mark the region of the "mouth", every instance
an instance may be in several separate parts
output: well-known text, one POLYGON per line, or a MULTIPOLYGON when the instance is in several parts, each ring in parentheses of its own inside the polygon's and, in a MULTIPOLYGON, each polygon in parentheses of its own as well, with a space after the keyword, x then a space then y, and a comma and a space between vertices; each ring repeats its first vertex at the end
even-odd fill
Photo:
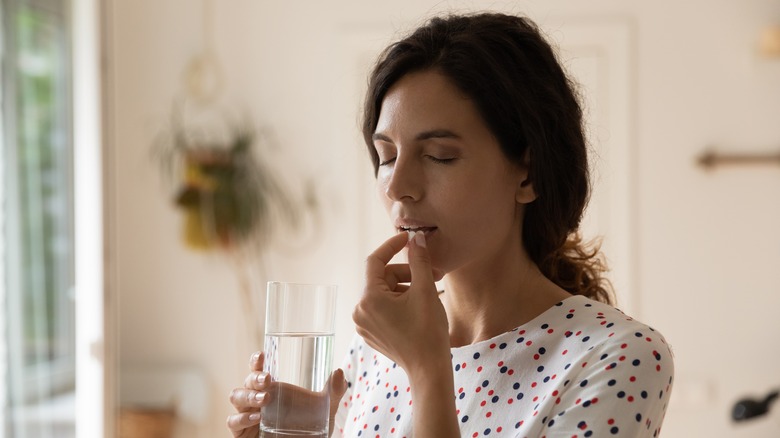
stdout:
POLYGON ((403 225, 398 227, 399 232, 422 232, 428 235, 433 232, 437 229, 437 227, 421 226, 422 227, 412 226, 403 226, 403 225))

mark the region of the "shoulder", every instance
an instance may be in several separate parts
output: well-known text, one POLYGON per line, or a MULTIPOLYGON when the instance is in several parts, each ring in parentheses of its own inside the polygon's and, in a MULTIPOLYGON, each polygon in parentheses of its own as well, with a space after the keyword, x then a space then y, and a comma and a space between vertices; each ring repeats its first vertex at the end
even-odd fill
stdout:
POLYGON ((623 350, 629 349, 638 350, 662 350, 669 353, 671 358, 671 349, 662 333, 651 326, 628 315, 611 305, 583 298, 585 305, 591 309, 591 316, 603 330, 601 336, 606 336, 601 343, 606 345, 617 346, 623 350))
POLYGON ((674 371, 674 361, 671 347, 665 338, 659 331, 607 304, 594 301, 584 297, 564 300, 564 304, 570 303, 577 308, 576 312, 582 312, 579 316, 582 320, 578 324, 583 332, 580 336, 587 332, 592 342, 587 355, 587 364, 583 366, 594 373, 609 377, 614 374, 624 376, 632 382, 641 378, 656 381, 659 386, 670 386, 674 371))

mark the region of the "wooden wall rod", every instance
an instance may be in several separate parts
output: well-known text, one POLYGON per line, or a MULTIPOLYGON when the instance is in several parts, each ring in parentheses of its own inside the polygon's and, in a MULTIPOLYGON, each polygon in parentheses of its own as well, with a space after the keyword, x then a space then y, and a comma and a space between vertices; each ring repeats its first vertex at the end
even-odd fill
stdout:
POLYGON ((731 165, 780 165, 780 152, 774 153, 722 153, 709 150, 699 156, 697 160, 699 165, 708 170, 712 169, 718 166, 731 165))

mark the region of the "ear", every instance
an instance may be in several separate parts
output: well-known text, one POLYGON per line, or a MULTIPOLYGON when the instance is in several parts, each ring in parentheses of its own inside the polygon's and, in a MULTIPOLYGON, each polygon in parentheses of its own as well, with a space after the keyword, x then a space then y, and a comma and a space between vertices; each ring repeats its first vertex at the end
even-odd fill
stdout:
POLYGON ((529 175, 530 173, 530 148, 528 148, 525 153, 522 165, 517 166, 517 179, 516 202, 520 204, 527 204, 533 202, 537 197, 534 187, 529 175))

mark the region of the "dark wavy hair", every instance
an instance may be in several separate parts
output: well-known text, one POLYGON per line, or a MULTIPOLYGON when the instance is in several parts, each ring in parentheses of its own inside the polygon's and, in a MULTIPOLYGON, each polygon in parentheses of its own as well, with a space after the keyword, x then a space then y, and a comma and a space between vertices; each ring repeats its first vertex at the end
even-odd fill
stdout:
POLYGON ((372 140, 384 96, 401 77, 412 72, 434 69, 447 77, 474 102, 480 114, 498 140, 503 152, 509 160, 522 164, 527 152, 530 157, 529 176, 538 198, 526 207, 522 233, 525 249, 544 275, 568 292, 608 303, 613 303, 610 282, 603 276, 606 266, 597 244, 586 244, 581 240, 578 229, 590 192, 587 149, 577 88, 561 67, 552 48, 532 21, 526 18, 496 13, 481 13, 434 18, 409 35, 385 49, 370 75, 364 108, 362 130, 376 173, 379 159, 372 140))

